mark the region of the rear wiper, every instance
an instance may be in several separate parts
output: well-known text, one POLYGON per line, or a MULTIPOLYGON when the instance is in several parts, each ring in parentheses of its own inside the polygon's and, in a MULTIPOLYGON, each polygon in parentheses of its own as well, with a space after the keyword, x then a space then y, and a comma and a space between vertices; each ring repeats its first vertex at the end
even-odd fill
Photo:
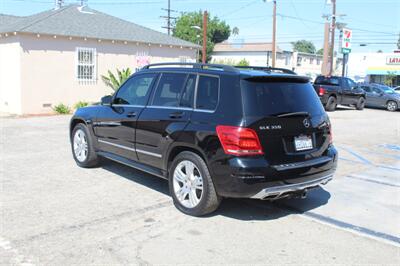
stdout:
POLYGON ((288 112, 290 113, 285 113, 277 114, 276 117, 286 117, 301 116, 309 116, 309 113, 307 112, 288 112))

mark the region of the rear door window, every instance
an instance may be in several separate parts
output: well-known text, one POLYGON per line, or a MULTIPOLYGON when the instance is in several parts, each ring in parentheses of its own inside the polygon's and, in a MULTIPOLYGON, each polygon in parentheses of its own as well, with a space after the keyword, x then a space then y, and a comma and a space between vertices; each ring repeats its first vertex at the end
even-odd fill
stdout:
POLYGON ((182 107, 193 108, 194 94, 195 90, 196 82, 197 75, 192 74, 188 76, 186 83, 183 90, 179 106, 182 107))
POLYGON ((196 109, 207 110, 215 110, 217 106, 218 102, 219 94, 219 79, 218 77, 208 76, 204 76, 200 75, 198 85, 197 92, 196 105, 196 109))
POLYGON ((281 114, 295 112, 308 112, 311 116, 324 114, 324 109, 313 87, 310 83, 290 82, 253 81, 249 80, 242 80, 241 82, 244 111, 247 116, 275 116, 281 114))
POLYGON ((185 73, 163 73, 158 84, 153 100, 152 104, 153 106, 178 107, 181 97, 184 86, 188 75, 185 73))

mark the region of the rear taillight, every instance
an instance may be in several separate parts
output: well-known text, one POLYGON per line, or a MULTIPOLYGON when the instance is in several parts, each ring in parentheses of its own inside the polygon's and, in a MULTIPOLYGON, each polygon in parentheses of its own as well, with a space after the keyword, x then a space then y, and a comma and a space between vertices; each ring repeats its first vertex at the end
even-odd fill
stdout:
POLYGON ((250 155, 262 155, 263 153, 261 145, 258 138, 257 134, 254 130, 247 128, 231 126, 220 126, 222 125, 216 127, 217 134, 225 153, 239 156, 250 155))
POLYGON ((323 96, 326 92, 325 88, 321 87, 319 89, 319 94, 318 92, 319 96, 323 96))

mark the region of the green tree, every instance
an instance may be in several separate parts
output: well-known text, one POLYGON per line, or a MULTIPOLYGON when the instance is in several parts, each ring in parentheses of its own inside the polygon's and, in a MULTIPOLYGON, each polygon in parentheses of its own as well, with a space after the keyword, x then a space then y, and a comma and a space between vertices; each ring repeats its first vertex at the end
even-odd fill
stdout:
POLYGON ((117 78, 109 69, 108 71, 108 75, 106 76, 102 75, 101 77, 104 83, 109 87, 115 91, 131 76, 132 72, 130 68, 125 68, 127 69, 122 69, 121 71, 118 69, 116 69, 117 73, 117 78))
POLYGON ((293 51, 298 52, 300 52, 314 54, 316 53, 316 49, 314 44, 310 41, 304 40, 299 40, 295 42, 293 42, 291 43, 293 47, 293 51))
POLYGON ((323 55, 324 51, 324 49, 322 48, 320 49, 316 52, 316 54, 321 55, 323 55))
MULTIPOLYGON (((194 27, 195 26, 202 28, 203 16, 203 11, 199 10, 201 11, 195 12, 182 13, 179 17, 174 24, 173 35, 174 36, 190 42, 195 43, 202 45, 202 32, 200 32, 198 28, 194 27)), ((215 45, 226 40, 230 37, 231 33, 231 29, 229 25, 225 21, 221 21, 217 16, 212 17, 209 13, 207 25, 207 44, 206 48, 207 54, 207 61, 211 60, 211 54, 215 45)), ((238 33, 238 29, 234 28, 234 33, 238 33)), ((200 51, 200 59, 202 56, 202 51, 200 51)))

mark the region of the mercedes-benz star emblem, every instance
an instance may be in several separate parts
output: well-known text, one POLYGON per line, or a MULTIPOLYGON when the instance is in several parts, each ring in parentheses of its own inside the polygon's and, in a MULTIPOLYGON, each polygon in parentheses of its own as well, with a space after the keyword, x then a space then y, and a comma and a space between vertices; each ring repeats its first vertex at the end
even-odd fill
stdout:
POLYGON ((310 126, 310 122, 307 118, 303 120, 303 125, 304 123, 305 128, 309 128, 310 126))

